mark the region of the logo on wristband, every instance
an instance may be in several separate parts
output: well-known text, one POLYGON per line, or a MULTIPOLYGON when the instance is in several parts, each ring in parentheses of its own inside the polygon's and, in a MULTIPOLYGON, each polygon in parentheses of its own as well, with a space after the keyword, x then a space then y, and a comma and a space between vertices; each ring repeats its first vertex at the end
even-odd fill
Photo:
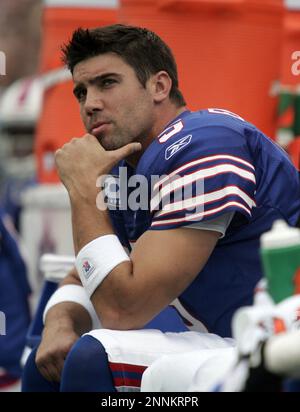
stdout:
POLYGON ((88 279, 94 271, 95 269, 95 267, 88 262, 90 261, 85 260, 82 265, 83 273, 86 279, 88 279))

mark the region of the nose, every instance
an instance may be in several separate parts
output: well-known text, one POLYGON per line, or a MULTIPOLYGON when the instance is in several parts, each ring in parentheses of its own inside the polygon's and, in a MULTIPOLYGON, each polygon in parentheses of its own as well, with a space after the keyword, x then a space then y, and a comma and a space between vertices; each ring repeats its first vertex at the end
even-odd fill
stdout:
POLYGON ((86 115, 88 116, 92 116, 95 112, 102 111, 104 106, 103 104, 103 100, 100 91, 93 87, 87 90, 86 98, 84 104, 84 110, 86 115))

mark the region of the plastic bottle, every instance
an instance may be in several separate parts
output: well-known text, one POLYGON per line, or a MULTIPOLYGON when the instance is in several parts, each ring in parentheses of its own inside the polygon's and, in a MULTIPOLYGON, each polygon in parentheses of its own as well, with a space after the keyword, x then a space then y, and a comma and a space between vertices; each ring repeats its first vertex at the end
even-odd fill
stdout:
POLYGON ((272 229, 261 236, 261 254, 264 272, 266 278, 268 283, 268 290, 275 303, 277 303, 290 296, 300 293, 300 229, 291 227, 283 220, 278 220, 273 223, 272 229))

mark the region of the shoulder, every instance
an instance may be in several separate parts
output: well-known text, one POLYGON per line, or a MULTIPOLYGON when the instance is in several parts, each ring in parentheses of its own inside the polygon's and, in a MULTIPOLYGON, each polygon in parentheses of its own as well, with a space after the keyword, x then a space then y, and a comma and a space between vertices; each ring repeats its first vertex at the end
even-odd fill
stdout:
POLYGON ((210 109, 194 112, 185 112, 168 125, 148 148, 143 155, 139 164, 139 172, 142 174, 161 174, 166 173, 179 167, 184 164, 191 162, 200 158, 223 155, 226 156, 233 156, 244 159, 244 161, 251 163, 251 156, 248 149, 248 134, 253 132, 255 128, 250 124, 237 115, 221 109, 210 109))

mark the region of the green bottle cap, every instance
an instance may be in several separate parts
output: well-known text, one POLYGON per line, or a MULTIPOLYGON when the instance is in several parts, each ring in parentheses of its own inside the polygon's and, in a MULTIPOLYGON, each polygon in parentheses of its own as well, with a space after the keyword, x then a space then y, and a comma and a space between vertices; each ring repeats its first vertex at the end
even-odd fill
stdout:
POLYGON ((300 245, 300 229, 289 226, 284 220, 276 220, 273 224, 272 229, 261 236, 260 240, 261 248, 264 249, 276 249, 280 248, 285 247, 300 245))

